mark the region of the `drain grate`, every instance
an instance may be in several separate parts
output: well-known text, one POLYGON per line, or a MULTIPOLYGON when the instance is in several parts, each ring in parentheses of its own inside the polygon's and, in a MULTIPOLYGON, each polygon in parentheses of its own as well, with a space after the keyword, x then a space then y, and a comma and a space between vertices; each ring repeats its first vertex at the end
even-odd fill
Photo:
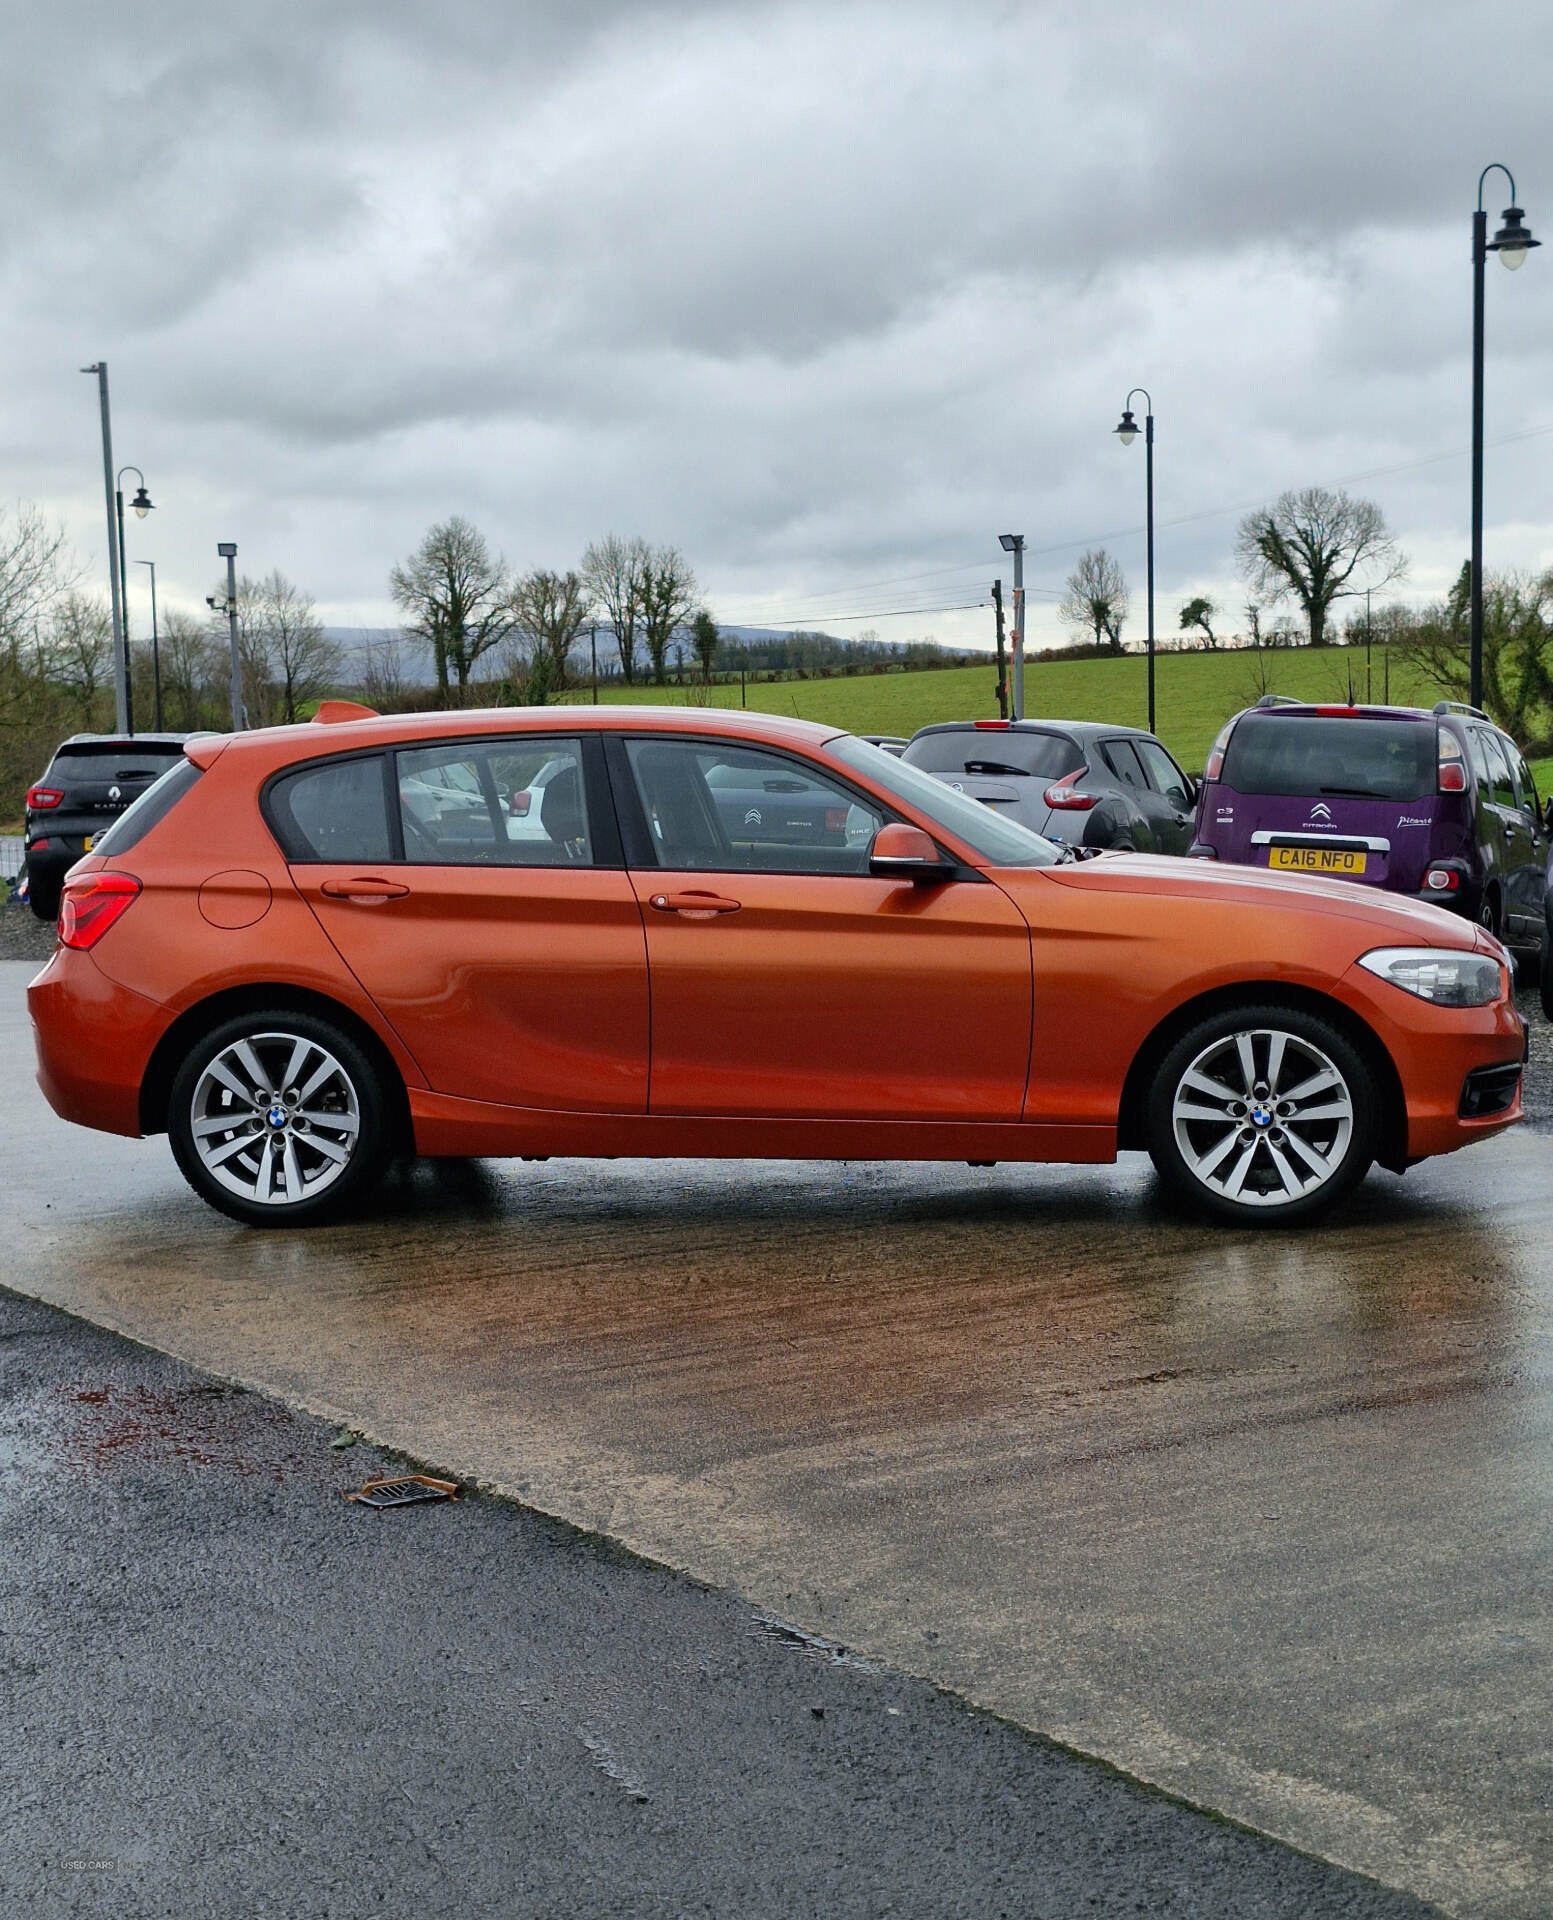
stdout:
POLYGON ((350 1501, 381 1509, 453 1499, 458 1493, 458 1483, 435 1479, 421 1474, 369 1482, 360 1489, 344 1496, 350 1501))

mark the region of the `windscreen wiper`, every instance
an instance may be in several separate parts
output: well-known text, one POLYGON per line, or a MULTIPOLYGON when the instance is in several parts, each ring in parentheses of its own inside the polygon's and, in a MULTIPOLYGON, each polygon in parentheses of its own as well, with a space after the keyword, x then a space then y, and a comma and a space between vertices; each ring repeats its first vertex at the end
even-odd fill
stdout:
POLYGON ((1321 794, 1345 797, 1388 798, 1389 796, 1377 790, 1340 787, 1334 786, 1323 786, 1320 790, 1321 794))
POLYGON ((987 760, 976 760, 964 762, 964 770, 967 774, 978 775, 1009 775, 1029 778, 1027 769, 987 760))

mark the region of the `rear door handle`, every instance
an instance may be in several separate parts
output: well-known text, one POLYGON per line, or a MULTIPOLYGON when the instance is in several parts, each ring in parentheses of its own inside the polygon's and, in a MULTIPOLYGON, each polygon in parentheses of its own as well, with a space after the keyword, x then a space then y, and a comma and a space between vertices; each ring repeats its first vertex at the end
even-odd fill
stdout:
POLYGON ((331 898, 378 902, 407 895, 409 891, 406 885, 377 877, 359 876, 344 880, 331 880, 323 882, 320 891, 331 898))
POLYGON ((698 917, 737 912, 742 905, 739 901, 707 891, 688 890, 669 894, 656 894, 650 897, 650 905, 660 912, 672 912, 698 917))

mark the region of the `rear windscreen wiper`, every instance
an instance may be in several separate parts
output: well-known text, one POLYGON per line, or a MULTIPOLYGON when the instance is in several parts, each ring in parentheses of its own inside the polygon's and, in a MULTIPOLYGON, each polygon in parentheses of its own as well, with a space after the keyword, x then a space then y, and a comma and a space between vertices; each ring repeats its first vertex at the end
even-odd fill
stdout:
POLYGON ((1363 789, 1332 786, 1323 786, 1319 791, 1324 795, 1351 797, 1388 798, 1386 794, 1374 789, 1363 789))
POLYGON ((967 774, 978 775, 1010 775, 1028 778, 1028 770, 994 761, 976 760, 964 763, 964 770, 967 774))

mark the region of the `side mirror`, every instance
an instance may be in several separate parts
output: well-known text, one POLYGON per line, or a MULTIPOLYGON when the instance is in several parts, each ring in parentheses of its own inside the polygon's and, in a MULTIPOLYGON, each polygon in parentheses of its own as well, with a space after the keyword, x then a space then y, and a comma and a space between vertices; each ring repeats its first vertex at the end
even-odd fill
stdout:
POLYGON ((906 879, 918 882, 940 882, 953 878, 954 868, 942 860, 932 838, 921 829, 902 823, 890 823, 881 827, 875 835, 870 851, 869 872, 874 877, 889 879, 906 879))

